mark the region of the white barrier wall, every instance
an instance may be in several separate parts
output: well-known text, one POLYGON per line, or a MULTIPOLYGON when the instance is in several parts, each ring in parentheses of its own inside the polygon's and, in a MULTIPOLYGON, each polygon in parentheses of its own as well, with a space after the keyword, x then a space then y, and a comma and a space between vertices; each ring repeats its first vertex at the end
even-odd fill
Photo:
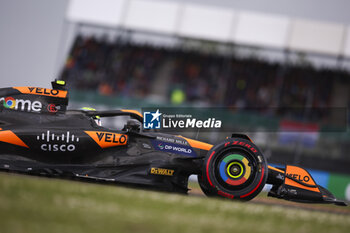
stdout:
POLYGON ((173 2, 156 1, 140 0, 131 0, 128 7, 127 12, 123 26, 129 29, 158 32, 161 33, 167 33, 171 34, 175 33, 180 11, 180 4, 173 2))
POLYGON ((340 24, 328 23, 321 22, 315 21, 298 19, 293 21, 292 26, 291 33, 288 46, 291 50, 297 50, 307 52, 326 53, 324 54, 336 55, 341 54, 342 50, 344 31, 345 33, 344 26, 340 24))
POLYGON ((250 45, 266 46, 271 47, 284 48, 287 44, 288 28, 289 30, 290 19, 287 17, 275 15, 257 13, 255 12, 249 12, 241 11, 238 15, 238 21, 237 25, 236 30, 233 36, 232 41, 236 43, 240 43, 250 45))
POLYGON ((224 42, 228 42, 233 29, 235 14, 231 9, 225 9, 208 6, 190 4, 186 4, 183 9, 180 20, 180 25, 178 31, 178 35, 181 36, 193 38, 211 40, 224 42))
POLYGON ((350 26, 347 26, 346 35, 344 37, 344 45, 343 56, 345 56, 350 57, 350 26))
POLYGON ((116 27, 120 25, 122 20, 126 5, 128 1, 126 0, 71 0, 67 12, 67 20, 75 22, 96 24, 104 26, 109 26, 116 27))

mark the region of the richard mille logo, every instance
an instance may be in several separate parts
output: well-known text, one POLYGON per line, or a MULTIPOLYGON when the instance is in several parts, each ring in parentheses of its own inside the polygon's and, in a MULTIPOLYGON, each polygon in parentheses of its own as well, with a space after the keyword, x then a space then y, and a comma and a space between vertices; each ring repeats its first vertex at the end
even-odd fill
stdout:
POLYGON ((71 152, 75 150, 76 148, 74 144, 72 143, 78 143, 79 141, 79 137, 77 137, 73 134, 71 134, 68 130, 66 133, 58 134, 52 133, 51 134, 49 130, 48 131, 37 136, 37 140, 45 142, 40 147, 42 151, 59 151, 64 152, 68 151, 71 152))

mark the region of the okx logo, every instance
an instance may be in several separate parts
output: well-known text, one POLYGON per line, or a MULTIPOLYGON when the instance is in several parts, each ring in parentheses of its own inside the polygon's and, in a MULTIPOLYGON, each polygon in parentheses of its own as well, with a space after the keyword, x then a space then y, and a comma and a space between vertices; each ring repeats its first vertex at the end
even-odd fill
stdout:
POLYGON ((144 129, 160 129, 161 127, 161 117, 162 113, 159 113, 159 109, 158 108, 156 112, 144 112, 144 120, 143 125, 144 129))

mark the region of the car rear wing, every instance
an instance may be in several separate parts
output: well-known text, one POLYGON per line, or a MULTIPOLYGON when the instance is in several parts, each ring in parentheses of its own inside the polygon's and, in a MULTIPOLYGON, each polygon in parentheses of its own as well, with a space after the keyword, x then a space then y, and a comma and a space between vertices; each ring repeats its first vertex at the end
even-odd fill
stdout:
POLYGON ((22 87, 18 87, 0 88, 0 102, 1 108, 17 111, 29 112, 40 113, 48 113, 53 114, 59 112, 65 112, 68 104, 68 92, 65 88, 65 83, 62 81, 54 81, 52 83, 53 89, 27 86, 22 87))

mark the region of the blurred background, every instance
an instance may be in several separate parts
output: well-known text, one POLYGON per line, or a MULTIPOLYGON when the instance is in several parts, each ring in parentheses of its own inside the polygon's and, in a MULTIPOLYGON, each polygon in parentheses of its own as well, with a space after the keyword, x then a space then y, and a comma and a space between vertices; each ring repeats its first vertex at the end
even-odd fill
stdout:
MULTIPOLYGON (((70 105, 75 108, 88 105, 97 109, 125 108, 138 109, 145 107, 230 107, 225 116, 235 122, 237 131, 246 132, 262 149, 269 162, 277 165, 296 164, 309 169, 319 184, 329 189, 339 198, 350 200, 350 134, 347 127, 350 120, 348 109, 350 102, 350 27, 349 2, 345 0, 278 0, 243 1, 221 0, 66 0, 56 1, 34 0, 0 0, 0 68, 1 86, 33 86, 50 87, 50 81, 56 78, 65 80, 70 88, 70 105)), ((230 134, 213 132, 208 133, 193 132, 190 136, 216 143, 230 134)), ((116 123, 106 121, 107 127, 116 123)))

